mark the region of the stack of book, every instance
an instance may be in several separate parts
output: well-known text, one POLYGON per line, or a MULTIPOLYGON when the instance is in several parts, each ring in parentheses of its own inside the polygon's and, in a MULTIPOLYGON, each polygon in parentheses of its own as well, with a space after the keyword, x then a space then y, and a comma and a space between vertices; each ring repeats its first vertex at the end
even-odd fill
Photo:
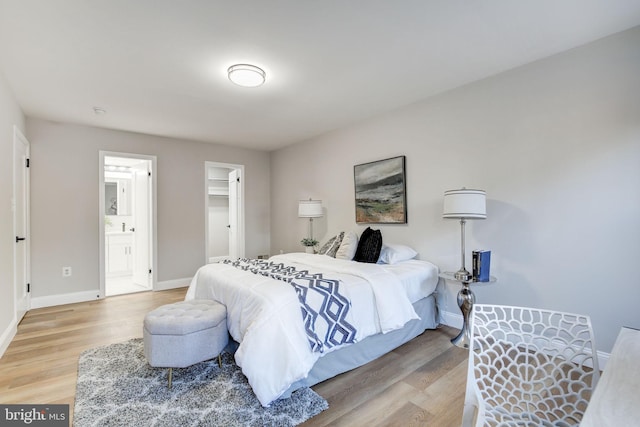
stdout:
POLYGON ((491 251, 483 250, 479 250, 475 251, 472 251, 472 272, 473 280, 479 282, 486 282, 490 281, 490 265, 491 251))

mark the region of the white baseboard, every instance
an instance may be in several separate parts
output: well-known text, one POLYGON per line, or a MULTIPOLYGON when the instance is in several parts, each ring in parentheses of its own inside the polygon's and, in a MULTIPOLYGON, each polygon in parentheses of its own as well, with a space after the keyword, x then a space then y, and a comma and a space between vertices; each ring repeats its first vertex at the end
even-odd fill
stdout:
POLYGON ((461 329, 463 322, 463 317, 461 313, 453 313, 445 311, 440 311, 439 320, 440 323, 454 328, 461 329))
MULTIPOLYGON (((100 290, 93 290, 91 291, 84 291, 80 292, 31 298, 31 309, 35 309, 40 308, 68 304, 83 302, 100 299, 100 290)), ((154 290, 159 291, 189 286, 191 278, 185 278, 166 281, 158 282, 154 290)))
POLYGON ((47 307, 83 302, 100 299, 100 290, 96 288, 96 290, 71 293, 31 298, 31 309, 47 307))
POLYGON ((602 372, 604 370, 609 359, 610 355, 610 353, 603 352, 601 351, 597 351, 597 353, 599 368, 602 372))
POLYGON ((154 286, 154 291, 159 291, 173 289, 177 288, 186 287, 190 285, 192 278, 190 277, 188 278, 176 279, 167 281, 157 282, 155 288, 154 286))
POLYGON ((8 347, 15 336, 17 332, 17 325, 15 315, 11 322, 5 330, 0 337, 0 358, 3 356, 8 347))

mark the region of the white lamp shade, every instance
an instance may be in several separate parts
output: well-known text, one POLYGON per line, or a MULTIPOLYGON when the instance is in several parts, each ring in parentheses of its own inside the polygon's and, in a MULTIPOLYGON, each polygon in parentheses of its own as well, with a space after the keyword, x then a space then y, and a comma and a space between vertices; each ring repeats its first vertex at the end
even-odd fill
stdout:
POLYGON ((484 190, 464 189, 444 191, 444 201, 443 218, 486 219, 486 194, 484 190))
POLYGON ((322 200, 309 200, 300 200, 298 208, 298 216, 304 218, 315 218, 323 216, 322 205, 322 200))

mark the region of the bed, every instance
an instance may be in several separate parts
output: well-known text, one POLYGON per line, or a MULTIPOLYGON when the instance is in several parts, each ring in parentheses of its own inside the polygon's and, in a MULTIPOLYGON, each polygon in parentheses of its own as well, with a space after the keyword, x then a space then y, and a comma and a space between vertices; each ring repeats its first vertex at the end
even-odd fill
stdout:
POLYGON ((263 406, 269 406, 274 400, 287 397, 298 388, 313 385, 375 359, 430 329, 438 327, 434 292, 438 281, 438 268, 426 261, 412 259, 392 264, 370 264, 305 253, 293 253, 274 256, 267 260, 239 260, 205 265, 197 271, 187 292, 186 299, 213 299, 226 305, 228 329, 237 346, 235 358, 263 406), (315 285, 305 288, 307 282, 315 285))

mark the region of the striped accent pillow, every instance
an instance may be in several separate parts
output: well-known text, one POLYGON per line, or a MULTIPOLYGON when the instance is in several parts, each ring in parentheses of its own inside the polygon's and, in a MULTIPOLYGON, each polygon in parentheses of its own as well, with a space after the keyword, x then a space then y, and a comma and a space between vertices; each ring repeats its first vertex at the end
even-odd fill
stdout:
POLYGON ((322 254, 330 256, 335 258, 338 250, 342 242, 344 236, 344 232, 340 232, 340 233, 329 240, 322 246, 318 252, 318 254, 322 254))

